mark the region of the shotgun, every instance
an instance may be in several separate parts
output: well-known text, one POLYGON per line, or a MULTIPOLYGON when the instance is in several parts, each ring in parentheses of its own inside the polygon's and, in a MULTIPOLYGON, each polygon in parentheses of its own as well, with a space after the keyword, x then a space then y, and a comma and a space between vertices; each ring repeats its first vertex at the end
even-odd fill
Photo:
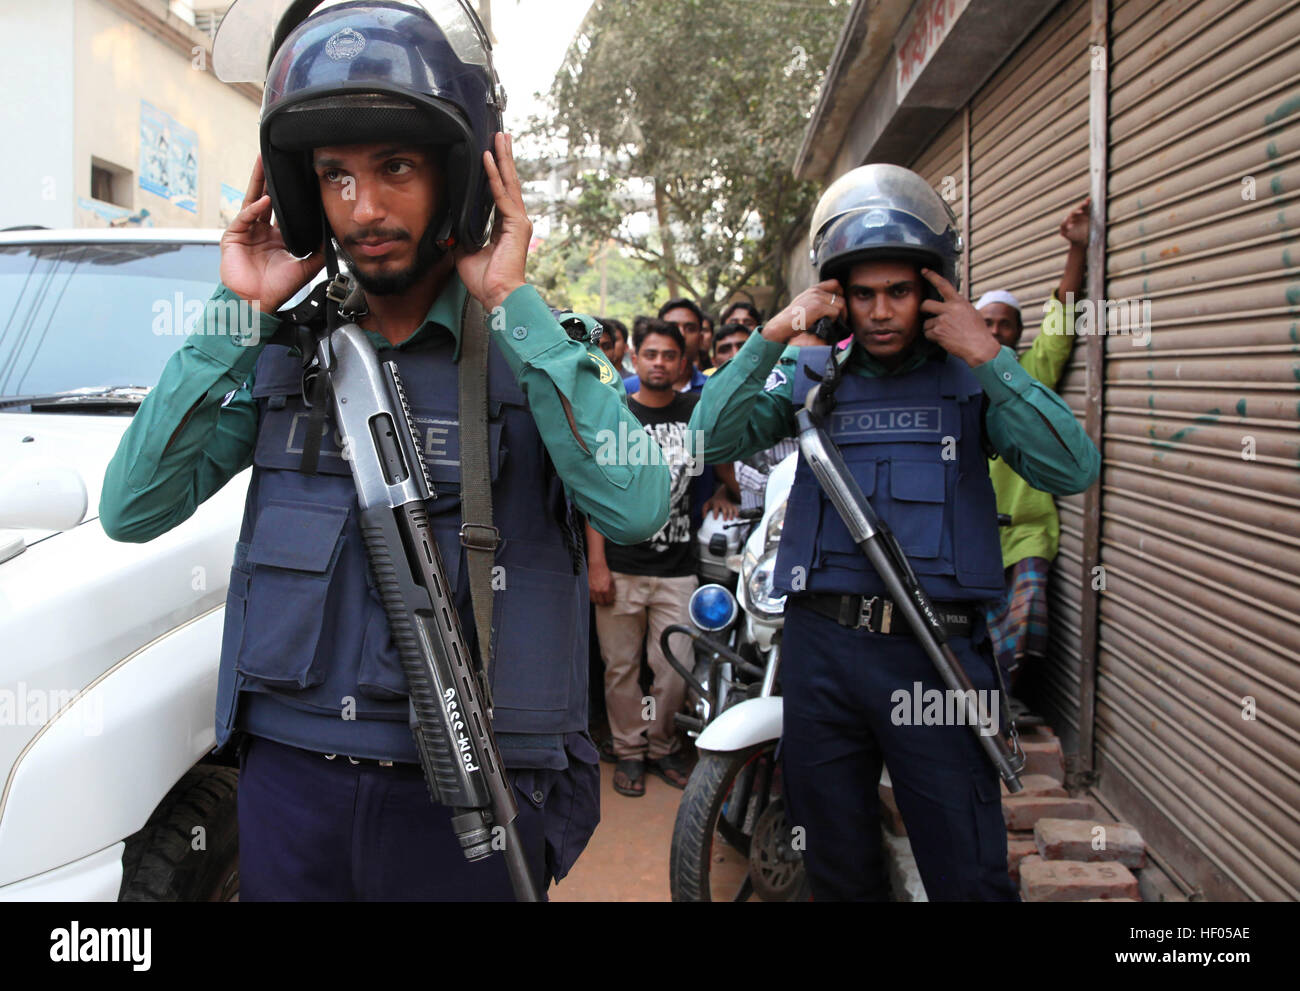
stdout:
POLYGON ((395 362, 382 362, 362 329, 354 322, 359 294, 345 275, 338 274, 326 294, 341 318, 328 320, 333 329, 318 336, 315 347, 318 364, 327 376, 336 428, 355 483, 366 550, 408 684, 410 725, 432 801, 453 809, 452 825, 466 858, 476 862, 501 848, 518 901, 539 901, 540 896, 515 824, 518 811, 494 736, 487 673, 476 663, 465 639, 425 501, 436 498, 411 421, 410 406, 395 362))

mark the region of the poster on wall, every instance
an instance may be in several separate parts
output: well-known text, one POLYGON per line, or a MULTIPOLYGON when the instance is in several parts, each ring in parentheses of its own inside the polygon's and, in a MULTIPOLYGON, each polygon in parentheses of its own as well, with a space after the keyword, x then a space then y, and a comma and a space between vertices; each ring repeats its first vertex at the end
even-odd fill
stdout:
POLYGON ((197 214, 198 164, 197 136, 194 131, 181 125, 165 112, 142 100, 140 119, 140 157, 139 184, 142 189, 160 196, 184 210, 197 214))
POLYGON ((220 204, 219 213, 221 226, 228 227, 242 207, 244 193, 236 187, 225 183, 221 183, 220 190, 220 204))

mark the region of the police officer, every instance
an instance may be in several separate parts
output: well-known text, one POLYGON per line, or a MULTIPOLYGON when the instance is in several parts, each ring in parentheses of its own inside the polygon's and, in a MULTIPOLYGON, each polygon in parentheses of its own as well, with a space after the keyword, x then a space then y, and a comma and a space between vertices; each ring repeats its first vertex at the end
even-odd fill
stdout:
MULTIPOLYGON (((493 549, 491 644, 496 731, 520 809, 519 829, 540 888, 569 869, 598 821, 598 765, 587 727, 587 593, 580 512, 611 539, 632 544, 656 533, 667 515, 668 470, 597 461, 598 433, 639 433, 612 368, 589 337, 593 320, 572 338, 523 277, 530 230, 508 138, 499 132, 501 98, 482 27, 467 9, 446 5, 437 22, 419 5, 378 2, 331 7, 282 27, 266 80, 259 158, 242 209, 222 238, 221 283, 204 312, 204 333, 186 339, 132 423, 106 473, 100 517, 112 538, 143 542, 173 527, 250 462, 253 470, 229 585, 217 694, 216 743, 240 753, 241 899, 459 899, 512 897, 503 858, 466 863, 443 809, 430 803, 408 724, 405 677, 365 555, 353 478, 327 420, 314 474, 302 462, 311 395, 297 349, 265 342, 280 326, 273 314, 319 271, 333 240, 364 291, 369 313, 358 321, 382 357, 399 365, 436 494, 428 509, 466 635, 478 649, 465 544, 493 549), (462 530, 458 361, 470 334, 490 334, 485 403, 494 527, 462 530), (230 305, 261 308, 258 344, 239 337, 232 325, 230 305), (463 320, 468 295, 481 303, 491 329, 463 320)), ((250 51, 265 51, 264 39, 245 39, 250 51)))
MULTIPOLYGON (((705 459, 741 458, 794 434, 794 412, 816 382, 827 379, 836 402, 826 424, 856 481, 895 534, 945 621, 951 645, 978 691, 992 692, 997 685, 979 603, 1002 593, 996 511, 986 463, 986 445, 1035 486, 1057 494, 1079 492, 1096 479, 1100 457, 1062 400, 1019 368, 1012 350, 1000 346, 970 303, 957 293, 960 242, 952 212, 919 175, 895 165, 870 165, 852 170, 830 186, 814 211, 809 241, 819 281, 763 326, 706 386, 690 427, 706 431, 705 459), (800 347, 778 366, 787 341, 823 317, 846 324, 829 338, 854 337, 828 368, 828 347, 800 347)), ((774 575, 775 587, 786 595, 783 756, 789 821, 806 829, 805 861, 815 899, 884 899, 889 894, 881 854, 877 784, 884 763, 930 900, 1015 900, 1016 892, 1009 879, 998 779, 968 725, 945 725, 930 703, 945 687, 885 593, 885 588, 801 458, 787 507, 774 575)))

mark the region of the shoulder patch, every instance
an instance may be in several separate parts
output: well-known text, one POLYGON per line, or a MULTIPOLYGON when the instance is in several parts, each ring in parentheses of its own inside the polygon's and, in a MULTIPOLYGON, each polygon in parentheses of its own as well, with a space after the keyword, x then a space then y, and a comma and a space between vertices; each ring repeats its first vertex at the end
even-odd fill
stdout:
POLYGON ((779 368, 772 370, 765 382, 763 388, 763 392, 771 392, 781 387, 789 381, 787 374, 779 368))
POLYGON ((598 366, 600 379, 602 384, 612 385, 617 377, 614 369, 604 357, 588 351, 588 357, 598 366))

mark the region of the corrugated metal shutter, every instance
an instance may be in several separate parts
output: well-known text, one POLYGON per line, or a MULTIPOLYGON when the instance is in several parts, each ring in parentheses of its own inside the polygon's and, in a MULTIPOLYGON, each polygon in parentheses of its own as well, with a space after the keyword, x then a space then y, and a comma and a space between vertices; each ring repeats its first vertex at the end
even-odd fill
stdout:
POLYGON ((1102 564, 1107 575, 1100 611, 1097 705, 1098 793, 1138 827, 1184 877, 1211 898, 1300 899, 1300 474, 1300 342, 1296 316, 1300 303, 1300 2, 1131 2, 1116 4, 1111 15, 1108 298, 1149 298, 1152 329, 1147 347, 1124 335, 1106 339, 1102 564), (1255 718, 1243 718, 1244 698, 1254 698, 1255 718))
POLYGON ((962 113, 958 112, 929 145, 916 161, 908 167, 923 177, 945 200, 960 220, 963 214, 962 199, 964 195, 963 170, 963 124, 962 113))
MULTIPOLYGON (((1062 217, 1088 193, 1089 64, 1089 3, 1072 0, 1055 9, 971 100, 971 230, 970 235, 971 299, 991 289, 1011 290, 1021 302, 1025 328, 1020 347, 1027 348, 1040 329, 1044 304, 1060 279, 1068 246, 1057 231, 1062 217)), ((1050 580, 1051 663, 1037 673, 1037 697, 1068 749, 1073 748, 1078 729, 1080 650, 1080 607, 1082 583, 1083 496, 1057 499, 1061 525, 1060 548, 1050 580)), ((1084 347, 1077 346, 1056 390, 1082 420, 1085 403, 1084 347)))

